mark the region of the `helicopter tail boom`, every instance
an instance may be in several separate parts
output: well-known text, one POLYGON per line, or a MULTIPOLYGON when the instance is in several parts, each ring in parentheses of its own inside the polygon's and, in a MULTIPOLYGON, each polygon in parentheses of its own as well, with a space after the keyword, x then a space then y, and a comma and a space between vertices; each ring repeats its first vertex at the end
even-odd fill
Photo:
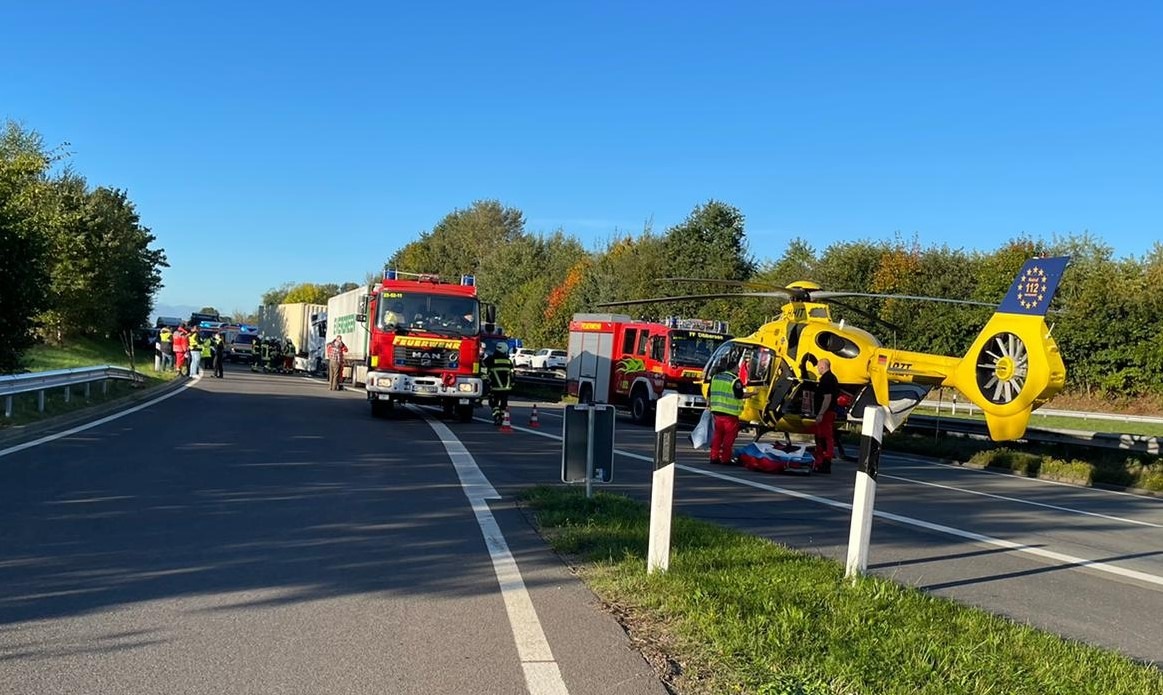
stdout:
POLYGON ((1065 384, 1065 365, 1044 318, 1069 257, 1034 258, 1026 262, 1005 297, 964 356, 960 358, 893 350, 881 350, 874 356, 869 371, 878 402, 886 402, 889 381, 922 383, 956 388, 984 412, 991 438, 998 441, 1018 439, 1024 434, 1031 412, 1059 392, 1065 384))

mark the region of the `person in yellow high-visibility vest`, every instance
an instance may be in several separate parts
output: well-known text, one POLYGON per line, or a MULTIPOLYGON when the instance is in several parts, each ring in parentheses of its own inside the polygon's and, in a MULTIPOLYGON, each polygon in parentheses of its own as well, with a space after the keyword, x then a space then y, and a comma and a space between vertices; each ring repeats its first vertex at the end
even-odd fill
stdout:
POLYGON ((734 444, 740 428, 739 416, 742 412, 747 394, 744 384, 738 375, 738 368, 723 371, 713 376, 708 394, 708 406, 713 416, 713 428, 710 451, 710 463, 728 465, 734 462, 734 444))
POLYGON ((202 353, 202 348, 201 339, 196 328, 189 332, 188 340, 190 364, 189 371, 190 378, 195 378, 200 376, 200 369, 202 353))

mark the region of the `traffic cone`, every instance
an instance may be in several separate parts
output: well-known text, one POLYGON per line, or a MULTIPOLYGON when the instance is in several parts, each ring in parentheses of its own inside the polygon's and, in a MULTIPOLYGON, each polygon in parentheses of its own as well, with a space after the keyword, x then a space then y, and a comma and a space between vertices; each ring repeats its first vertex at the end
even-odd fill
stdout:
POLYGON ((504 411, 502 424, 500 428, 500 433, 512 433, 511 420, 510 413, 508 407, 504 411))
POLYGON ((538 413, 536 404, 534 404, 530 417, 529 424, 529 428, 540 428, 539 422, 538 413))

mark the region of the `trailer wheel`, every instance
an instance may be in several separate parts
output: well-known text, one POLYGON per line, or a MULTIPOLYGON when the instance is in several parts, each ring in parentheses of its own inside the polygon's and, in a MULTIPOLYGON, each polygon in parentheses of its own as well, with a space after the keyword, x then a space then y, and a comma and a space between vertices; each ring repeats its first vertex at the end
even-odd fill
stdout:
POLYGON ((647 425, 651 423, 653 414, 651 404, 647 396, 644 388, 640 386, 633 391, 631 402, 631 417, 633 422, 640 425, 647 425))
POLYGON ((593 391, 592 386, 588 383, 584 383, 580 386, 578 400, 579 404, 589 404, 593 402, 593 391))

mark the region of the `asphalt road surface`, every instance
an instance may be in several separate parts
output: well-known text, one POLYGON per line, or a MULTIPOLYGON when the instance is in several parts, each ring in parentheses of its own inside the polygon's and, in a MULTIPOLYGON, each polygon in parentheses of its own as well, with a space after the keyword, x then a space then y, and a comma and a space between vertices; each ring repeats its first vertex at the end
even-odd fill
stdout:
MULTIPOLYGON (((204 379, 164 401, 86 431, 24 450, 0 454, 0 693, 666 693, 649 666, 631 647, 623 631, 537 536, 510 499, 488 500, 488 483, 454 442, 418 414, 388 422, 372 420, 358 394, 329 392, 320 381, 231 371, 224 380, 204 379)), ((465 427, 479 435, 492 434, 484 424, 465 427)))
MULTIPOLYGON (((513 407, 514 434, 502 434, 486 422, 445 423, 430 411, 373 421, 359 392, 331 393, 319 381, 233 372, 223 382, 209 379, 149 408, 76 435, 0 457, 0 692, 509 693, 661 693, 665 691, 618 626, 535 535, 510 501, 520 488, 560 480, 559 409, 540 406, 540 429, 530 429, 527 405, 513 407)), ((1069 637, 1163 665, 1163 500, 982 472, 889 453, 882 457, 869 571, 1069 637)), ((705 455, 680 444, 675 512, 738 528, 841 561, 846 553, 855 466, 841 463, 833 476, 779 476, 706 465, 705 455)), ((606 488, 648 500, 653 431, 618 421, 615 482, 606 488)))

